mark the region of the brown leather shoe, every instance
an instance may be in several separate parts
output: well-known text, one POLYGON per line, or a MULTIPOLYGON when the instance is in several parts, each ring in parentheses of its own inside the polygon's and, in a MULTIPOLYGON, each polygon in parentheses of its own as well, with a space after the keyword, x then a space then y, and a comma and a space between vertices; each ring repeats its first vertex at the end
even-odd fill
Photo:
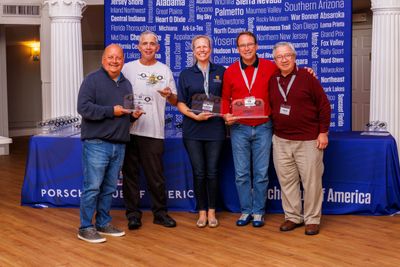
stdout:
POLYGON ((303 225, 303 223, 298 224, 291 221, 290 220, 286 220, 285 222, 281 224, 280 229, 280 231, 290 231, 294 229, 303 225))
POLYGON ((308 235, 315 235, 319 233, 319 224, 309 224, 305 226, 305 234, 308 235))

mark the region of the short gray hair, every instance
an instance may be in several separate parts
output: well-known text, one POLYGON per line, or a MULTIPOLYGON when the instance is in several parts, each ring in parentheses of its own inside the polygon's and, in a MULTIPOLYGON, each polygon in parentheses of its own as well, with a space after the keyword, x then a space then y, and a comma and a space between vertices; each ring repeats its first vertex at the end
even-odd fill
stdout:
POLYGON ((156 44, 159 44, 158 39, 158 38, 157 34, 152 31, 148 30, 145 31, 140 34, 139 40, 139 44, 141 41, 143 36, 147 35, 151 35, 154 36, 155 40, 156 40, 156 44))
POLYGON ((274 45, 272 53, 274 58, 275 58, 275 53, 277 48, 285 46, 290 48, 295 56, 297 55, 297 53, 295 49, 293 44, 289 42, 279 42, 274 45))

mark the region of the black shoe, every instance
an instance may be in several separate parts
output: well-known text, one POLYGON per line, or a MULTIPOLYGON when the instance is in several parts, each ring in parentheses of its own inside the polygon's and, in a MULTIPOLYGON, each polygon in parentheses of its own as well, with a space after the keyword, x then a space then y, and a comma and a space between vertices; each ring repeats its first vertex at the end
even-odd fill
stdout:
POLYGON ((176 221, 169 216, 170 215, 164 214, 162 215, 154 215, 154 218, 153 223, 156 224, 162 225, 166 227, 175 227, 176 225, 176 221))
POLYGON ((141 219, 136 217, 132 217, 130 218, 129 219, 128 226, 129 230, 133 230, 137 229, 142 226, 141 219))

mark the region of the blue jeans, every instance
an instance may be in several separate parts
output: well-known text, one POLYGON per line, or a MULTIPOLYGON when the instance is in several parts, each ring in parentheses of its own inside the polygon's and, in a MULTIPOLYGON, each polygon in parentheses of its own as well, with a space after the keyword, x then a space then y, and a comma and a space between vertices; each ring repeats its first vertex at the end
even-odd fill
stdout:
POLYGON ((193 140, 183 138, 183 141, 191 162, 193 172, 194 184, 194 188, 198 210, 215 209, 216 205, 218 190, 218 186, 219 162, 223 147, 224 142, 223 140, 219 141, 193 140))
POLYGON ((234 124, 231 128, 231 136, 232 150, 235 169, 235 180, 241 207, 241 212, 247 214, 254 214, 265 215, 265 205, 267 196, 268 178, 268 169, 270 158, 272 135, 272 124, 269 120, 268 122, 257 126, 249 126, 241 124, 234 124), (251 174, 253 174, 253 181, 251 175, 251 174))
POLYGON ((122 166, 125 150, 125 144, 116 144, 97 139, 85 140, 83 143, 83 154, 82 158, 83 162, 83 191, 81 196, 80 209, 80 229, 91 227, 93 227, 92 220, 94 214, 96 210, 95 225, 101 227, 106 226, 111 220, 110 212, 112 200, 112 195, 115 191, 117 187, 117 181, 120 170, 122 166))

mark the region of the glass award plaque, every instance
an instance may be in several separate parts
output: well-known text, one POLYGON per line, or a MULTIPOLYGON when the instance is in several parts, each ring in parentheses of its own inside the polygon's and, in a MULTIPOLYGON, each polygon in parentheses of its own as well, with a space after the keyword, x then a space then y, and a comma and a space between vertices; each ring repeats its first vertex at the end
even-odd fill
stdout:
POLYGON ((387 123, 383 121, 370 121, 372 122, 368 122, 365 126, 365 130, 360 134, 362 135, 381 136, 389 136, 390 134, 387 130, 387 123))
POLYGON ((221 108, 221 97, 212 95, 211 94, 208 98, 206 94, 196 94, 192 96, 191 109, 188 110, 192 112, 198 114, 202 112, 209 112, 213 114, 215 116, 223 116, 220 112, 221 108))
POLYGON ((37 135, 58 136, 62 136, 66 137, 75 135, 80 134, 80 127, 81 123, 80 121, 80 117, 69 115, 65 116, 61 116, 41 121, 37 123, 37 135))
POLYGON ((232 115, 235 117, 239 119, 261 119, 268 118, 268 117, 265 113, 265 104, 263 99, 252 97, 248 97, 244 99, 237 99, 232 102, 232 115))
POLYGON ((128 94, 130 95, 125 95, 123 101, 123 108, 129 110, 131 112, 133 112, 135 109, 134 97, 133 94, 128 94))

